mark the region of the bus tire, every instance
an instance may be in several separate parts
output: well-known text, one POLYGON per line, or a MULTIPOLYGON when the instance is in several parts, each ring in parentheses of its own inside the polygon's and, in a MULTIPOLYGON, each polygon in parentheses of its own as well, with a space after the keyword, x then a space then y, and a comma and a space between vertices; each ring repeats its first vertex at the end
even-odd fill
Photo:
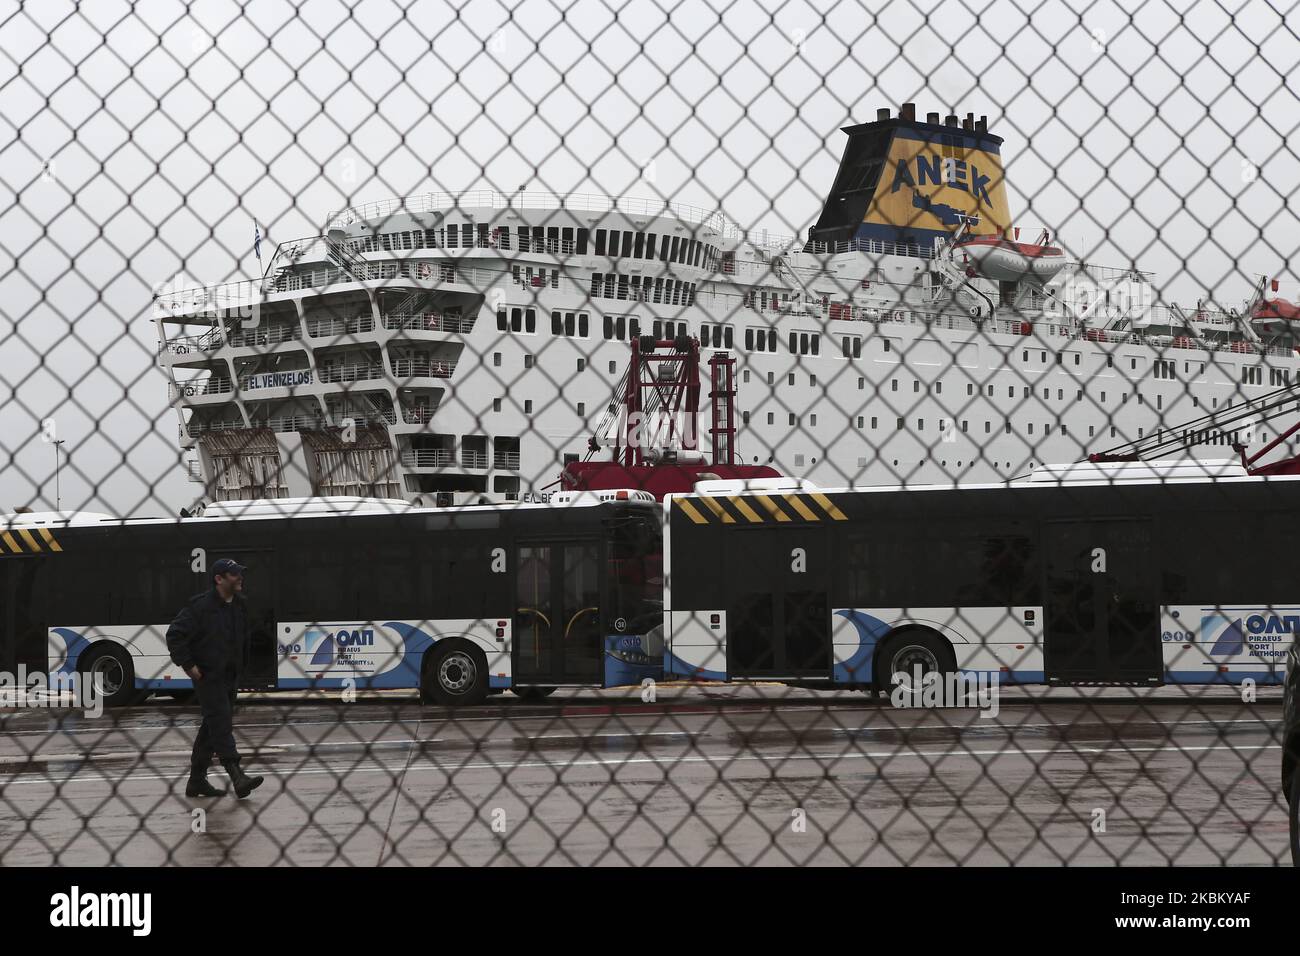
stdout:
POLYGON ((933 631, 921 628, 909 628, 891 634, 882 646, 877 659, 875 671, 877 688, 888 695, 894 687, 892 675, 899 672, 911 675, 915 666, 919 664, 924 674, 934 671, 944 674, 957 671, 955 655, 948 641, 933 631))
POLYGON ((421 682, 421 698, 423 702, 447 706, 469 706, 481 703, 486 699, 488 690, 488 666, 484 653, 468 641, 451 639, 438 642, 427 656, 421 682))
POLYGON ((526 701, 534 702, 542 700, 554 693, 557 688, 553 686, 526 686, 522 687, 513 687, 512 690, 515 695, 526 701))
POLYGON ((130 655, 125 649, 113 644, 103 644, 89 652, 78 664, 82 681, 94 682, 96 686, 104 688, 103 703, 105 707, 129 706, 141 696, 136 689, 133 663, 130 655))
POLYGON ((1289 830, 1289 839, 1293 866, 1300 867, 1300 762, 1292 771, 1288 804, 1289 830))

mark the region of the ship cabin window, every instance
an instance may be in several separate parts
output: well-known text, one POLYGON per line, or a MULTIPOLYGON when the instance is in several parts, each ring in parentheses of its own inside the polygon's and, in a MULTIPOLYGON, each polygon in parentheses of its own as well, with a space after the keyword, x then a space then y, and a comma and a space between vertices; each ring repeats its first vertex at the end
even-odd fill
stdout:
POLYGON ((788 418, 788 422, 789 426, 795 426, 797 423, 797 419, 795 413, 789 413, 788 418))
POLYGON ((585 371, 586 365, 586 360, 583 358, 578 358, 576 361, 576 370, 579 372, 585 371))
POLYGON ((585 404, 584 402, 577 403, 576 411, 577 415, 581 417, 585 415, 585 404))
POLYGON ((742 424, 747 426, 749 423, 749 417, 750 413, 747 411, 742 411, 742 424))
POLYGON ((594 237, 594 254, 598 256, 605 256, 606 231, 603 229, 596 229, 594 237))
POLYGON ((865 390, 865 377, 858 377, 858 390, 865 390))
POLYGON ((677 261, 680 238, 675 236, 671 238, 671 250, 668 257, 670 261, 677 261))
POLYGON ((854 336, 846 336, 842 338, 842 353, 844 358, 860 358, 862 349, 862 341, 860 337, 854 336))
POLYGON ((789 335, 789 349, 792 354, 813 355, 818 355, 820 350, 820 333, 795 332, 791 331, 789 335))
POLYGON ((513 307, 508 310, 503 308, 497 311, 497 330, 503 332, 526 332, 531 334, 536 332, 536 310, 513 307))
MULTIPOLYGON (((604 338, 609 339, 616 339, 622 342, 628 338, 628 320, 626 316, 612 316, 606 315, 603 320, 604 338)), ((633 338, 637 333, 633 330, 632 334, 633 338)))
POLYGON ((1270 385, 1275 386, 1284 386, 1288 384, 1288 378, 1286 370, 1280 369, 1270 369, 1270 385))
POLYGON ((655 256, 656 243, 657 239, 657 235, 653 233, 647 233, 644 254, 645 259, 653 260, 655 256))
POLYGON ((1258 385, 1262 384, 1262 370, 1257 366, 1244 366, 1242 370, 1242 383, 1248 385, 1258 385))
POLYGON ((1173 360, 1155 359, 1153 365, 1154 378, 1161 379, 1171 380, 1175 378, 1176 372, 1176 364, 1173 360))
POLYGON ((577 228, 576 251, 578 255, 586 255, 588 250, 589 230, 585 228, 577 228))
POLYGON ((500 367, 502 363, 502 353, 496 351, 493 355, 493 363, 494 367, 500 367))
POLYGON ((502 399, 498 398, 493 398, 493 412, 500 412, 502 409, 502 399))
POLYGON ((871 419, 871 427, 874 431, 878 426, 878 418, 873 416, 871 419))
POLYGON ((705 323, 701 327, 701 344, 705 347, 717 349, 732 349, 734 342, 732 326, 717 325, 705 323))
POLYGON ((608 370, 609 374, 616 374, 617 368, 617 363, 611 359, 608 364, 608 370))
POLYGON ((898 392, 898 382, 896 378, 891 381, 891 391, 898 392))
POLYGON ((588 313, 581 313, 552 311, 552 334, 576 337, 587 338, 589 334, 589 318, 588 313))
POLYGON ((533 360, 534 357, 530 354, 525 353, 524 358, 524 367, 527 369, 532 368, 534 363, 533 360))
POLYGON ((817 425, 817 417, 815 413, 810 416, 810 423, 813 428, 817 425))
POLYGON ((745 332, 745 348, 750 351, 769 352, 776 352, 776 334, 774 330, 747 328, 745 332))
POLYGON ((795 385, 795 374, 792 372, 788 374, 788 385, 792 386, 795 385))
POLYGON ((524 400, 524 408, 525 414, 531 414, 533 411, 533 404, 532 400, 524 400))
POLYGON ((767 415, 767 425, 774 425, 774 413, 769 412, 767 415))

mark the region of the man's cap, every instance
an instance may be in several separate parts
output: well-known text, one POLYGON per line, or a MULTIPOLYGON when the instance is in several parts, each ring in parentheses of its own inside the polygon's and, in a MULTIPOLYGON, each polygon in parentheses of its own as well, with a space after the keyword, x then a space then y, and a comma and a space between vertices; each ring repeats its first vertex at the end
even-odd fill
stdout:
POLYGON ((247 568, 233 559, 227 558, 223 558, 216 561, 212 567, 212 574, 231 574, 242 575, 247 568))

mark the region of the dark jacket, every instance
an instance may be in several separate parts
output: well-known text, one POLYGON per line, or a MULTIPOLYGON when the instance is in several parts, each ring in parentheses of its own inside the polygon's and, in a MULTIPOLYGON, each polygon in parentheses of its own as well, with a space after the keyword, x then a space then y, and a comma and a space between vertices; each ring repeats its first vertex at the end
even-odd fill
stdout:
POLYGON ((249 629, 245 599, 236 594, 228 609, 215 588, 191 598, 169 627, 166 637, 170 657, 175 664, 186 671, 196 663, 203 672, 217 674, 243 671, 247 662, 249 649, 249 629))

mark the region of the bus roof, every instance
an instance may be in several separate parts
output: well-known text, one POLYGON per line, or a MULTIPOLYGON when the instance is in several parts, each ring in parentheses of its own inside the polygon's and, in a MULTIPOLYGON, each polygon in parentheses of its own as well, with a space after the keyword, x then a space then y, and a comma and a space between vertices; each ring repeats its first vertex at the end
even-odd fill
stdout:
POLYGON ((453 518, 457 515, 546 510, 556 508, 588 508, 611 504, 645 508, 658 508, 658 503, 653 496, 639 490, 623 489, 624 497, 617 490, 556 496, 554 501, 511 501, 449 507, 417 507, 402 499, 369 499, 355 496, 267 499, 219 502, 206 506, 203 515, 180 517, 169 516, 125 518, 94 512, 61 512, 13 513, 0 515, 0 531, 39 527, 131 526, 213 522, 273 520, 284 518, 303 519, 350 516, 405 515, 433 515, 453 518))

